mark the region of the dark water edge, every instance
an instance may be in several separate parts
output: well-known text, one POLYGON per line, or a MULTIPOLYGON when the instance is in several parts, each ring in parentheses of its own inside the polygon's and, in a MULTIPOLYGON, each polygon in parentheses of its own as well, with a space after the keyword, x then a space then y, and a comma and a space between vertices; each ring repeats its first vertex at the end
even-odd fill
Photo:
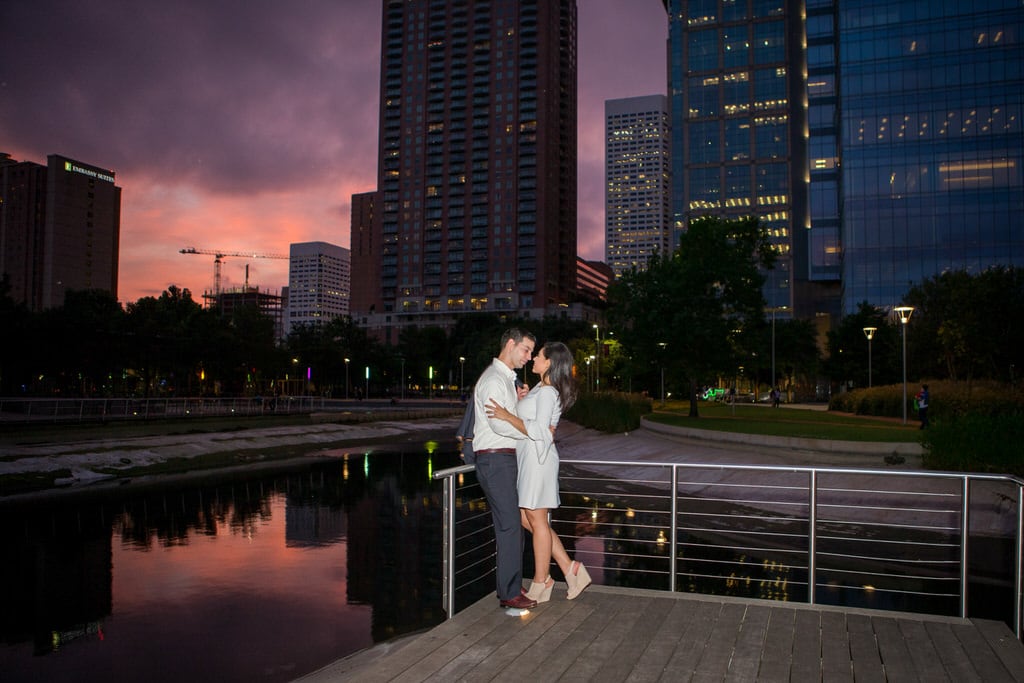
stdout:
POLYGON ((333 460, 273 473, 243 472, 203 476, 204 481, 113 489, 6 505, 0 511, 0 536, 4 557, 0 595, 0 680, 40 680, 113 681, 248 680, 287 681, 374 644, 434 626, 444 619, 441 594, 442 483, 431 479, 432 471, 459 464, 453 445, 428 441, 370 450, 338 449, 333 460))

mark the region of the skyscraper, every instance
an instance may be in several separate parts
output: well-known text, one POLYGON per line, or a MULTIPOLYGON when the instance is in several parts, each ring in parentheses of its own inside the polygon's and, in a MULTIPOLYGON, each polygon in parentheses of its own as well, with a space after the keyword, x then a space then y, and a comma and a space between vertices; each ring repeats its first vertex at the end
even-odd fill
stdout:
MULTIPOLYGON (((379 266, 375 272, 357 263, 354 272, 368 272, 373 282, 352 301, 353 317, 386 340, 395 341, 398 327, 413 324, 445 325, 455 315, 473 311, 506 312, 537 316, 569 300, 576 278, 576 0, 385 0, 383 19, 378 185, 371 235, 361 237, 379 266)), ((361 260, 363 251, 354 249, 354 257, 361 260)))
POLYGON ((10 280, 12 298, 27 305, 30 310, 38 311, 63 305, 66 292, 70 290, 104 290, 117 297, 121 194, 121 188, 114 184, 114 172, 57 155, 49 155, 46 166, 27 161, 18 162, 0 153, 0 274, 10 280))
MULTIPOLYGON (((862 300, 881 306, 899 305, 910 286, 948 270, 981 271, 993 265, 1024 266, 1024 21, 1024 5, 1018 0, 981 0, 971 3, 890 0, 885 2, 838 2, 842 203, 842 261, 843 311, 852 312, 862 300)), ((817 64, 816 53, 808 53, 809 64, 817 64)))
POLYGON ((793 0, 666 0, 669 16, 669 88, 672 117, 672 230, 681 232, 694 219, 709 214, 728 219, 756 215, 766 227, 779 259, 764 288, 768 307, 792 309, 794 298, 790 274, 793 270, 796 233, 802 236, 807 224, 807 177, 804 94, 802 1, 793 0))
POLYGON ((605 251, 607 264, 613 269, 616 279, 633 268, 644 270, 653 253, 667 253, 669 246, 669 148, 670 134, 667 98, 663 94, 605 101, 606 138, 605 157, 605 222, 606 228, 605 251))
POLYGON ((287 313, 284 334, 288 334, 298 325, 321 326, 340 316, 347 316, 349 312, 350 270, 350 250, 336 245, 320 241, 290 244, 290 255, 287 313))
POLYGON ((670 22, 669 71, 672 117, 672 215, 677 231, 698 215, 758 215, 767 226, 782 259, 764 289, 769 308, 792 304, 797 317, 853 312, 863 300, 882 308, 898 305, 910 287, 950 269, 977 272, 994 265, 1024 266, 1024 128, 1024 8, 1018 0, 986 0, 970 4, 913 0, 665 0, 670 22))

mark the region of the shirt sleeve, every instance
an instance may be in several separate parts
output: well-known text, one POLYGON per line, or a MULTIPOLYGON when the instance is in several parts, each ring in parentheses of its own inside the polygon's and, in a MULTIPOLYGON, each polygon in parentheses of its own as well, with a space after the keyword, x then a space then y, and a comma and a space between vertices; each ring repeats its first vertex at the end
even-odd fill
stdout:
POLYGON ((511 382, 496 374, 490 374, 479 383, 474 394, 475 406, 477 413, 477 420, 484 419, 492 432, 498 435, 518 440, 529 438, 507 421, 487 416, 486 407, 492 398, 515 415, 518 398, 513 391, 511 382))
POLYGON ((536 398, 536 417, 532 419, 523 419, 527 432, 527 437, 533 441, 537 442, 538 452, 544 452, 553 441, 551 426, 556 425, 560 414, 560 409, 557 391, 553 387, 543 386, 538 391, 536 398))

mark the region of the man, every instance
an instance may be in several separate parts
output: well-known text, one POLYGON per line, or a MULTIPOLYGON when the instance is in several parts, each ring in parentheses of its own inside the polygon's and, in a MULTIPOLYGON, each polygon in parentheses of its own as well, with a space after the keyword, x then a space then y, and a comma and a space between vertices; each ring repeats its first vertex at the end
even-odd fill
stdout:
POLYGON ((515 441, 525 436, 506 421, 488 417, 485 407, 492 398, 514 414, 523 388, 516 388, 516 372, 531 359, 536 342, 533 334, 511 327, 502 334, 500 353, 478 379, 473 395, 475 411, 473 444, 477 476, 490 506, 495 531, 497 562, 496 576, 497 594, 502 608, 530 609, 538 604, 522 593, 522 562, 523 540, 517 489, 517 465, 515 441))

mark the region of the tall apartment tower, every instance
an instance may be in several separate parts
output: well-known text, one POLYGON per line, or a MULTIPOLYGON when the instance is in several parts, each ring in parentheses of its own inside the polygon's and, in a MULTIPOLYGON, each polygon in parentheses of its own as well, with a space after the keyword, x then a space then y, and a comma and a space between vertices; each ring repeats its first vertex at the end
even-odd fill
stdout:
POLYGON ((663 95, 645 96, 605 101, 606 140, 605 157, 605 241, 606 261, 617 278, 634 268, 643 270, 654 253, 667 253, 670 243, 669 176, 670 129, 667 97, 663 95))
POLYGON ((291 243, 290 254, 287 314, 285 326, 285 336, 299 325, 321 326, 340 316, 348 316, 351 275, 349 249, 324 242, 291 243))
POLYGON ((373 281, 365 294, 352 301, 354 318, 386 341, 396 341, 398 327, 419 324, 446 325, 457 315, 478 310, 540 316, 569 300, 576 282, 576 165, 577 13, 575 0, 386 0, 383 4, 378 189, 368 244, 378 268, 354 267, 373 281))
POLYGON ((12 298, 35 312, 63 305, 66 292, 70 290, 104 290, 117 297, 121 193, 121 188, 115 185, 114 172, 57 155, 48 155, 47 166, 27 161, 18 162, 0 153, 0 275, 10 280, 12 298))
POLYGON ((778 257, 775 269, 766 275, 765 298, 768 306, 788 317, 800 295, 794 295, 791 279, 795 259, 807 261, 798 239, 807 230, 807 155, 802 0, 665 0, 669 18, 669 87, 672 122, 672 218, 674 235, 700 216, 711 215, 729 219, 754 215, 766 226, 778 257))

